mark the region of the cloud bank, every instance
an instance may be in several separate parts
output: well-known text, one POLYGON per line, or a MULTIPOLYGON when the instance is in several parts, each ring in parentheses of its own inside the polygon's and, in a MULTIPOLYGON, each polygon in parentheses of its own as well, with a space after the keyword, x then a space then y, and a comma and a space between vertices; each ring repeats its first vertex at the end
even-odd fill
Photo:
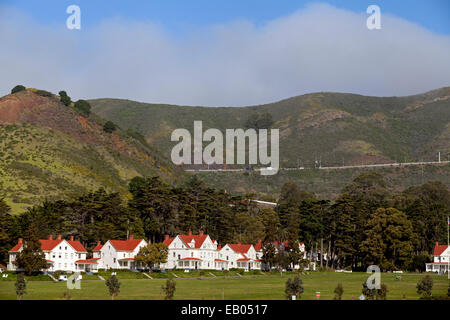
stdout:
POLYGON ((149 21, 137 22, 118 19, 105 20, 92 27, 84 27, 79 31, 65 29, 66 16, 62 15, 61 24, 57 26, 40 25, 23 13, 7 7, 0 7, 0 95, 6 94, 16 84, 53 91, 66 90, 73 99, 85 99, 105 97, 122 98, 148 102, 190 105, 235 106, 261 104, 305 93, 324 91, 350 92, 367 95, 384 96, 415 94, 450 85, 450 36, 437 35, 417 25, 382 12, 382 30, 370 30, 366 28, 367 14, 338 9, 325 4, 313 4, 288 16, 281 17, 258 27, 248 21, 242 20, 195 30, 181 36, 168 33, 164 28, 149 21))

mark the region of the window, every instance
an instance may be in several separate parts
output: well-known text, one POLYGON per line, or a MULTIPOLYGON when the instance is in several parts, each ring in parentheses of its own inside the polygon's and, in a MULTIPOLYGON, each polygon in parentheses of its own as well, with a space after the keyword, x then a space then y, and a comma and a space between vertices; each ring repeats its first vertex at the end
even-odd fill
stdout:
POLYGON ((175 251, 174 253, 173 251, 173 257, 177 256, 176 255, 175 251))
POLYGON ((114 258, 114 263, 116 263, 116 258, 114 258))

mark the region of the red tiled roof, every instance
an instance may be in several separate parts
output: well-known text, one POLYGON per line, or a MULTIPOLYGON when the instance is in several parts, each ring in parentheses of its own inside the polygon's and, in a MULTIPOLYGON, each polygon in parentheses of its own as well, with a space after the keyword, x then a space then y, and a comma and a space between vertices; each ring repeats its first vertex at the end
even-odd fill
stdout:
POLYGON ((75 261, 76 265, 77 263, 92 264, 97 264, 96 260, 99 260, 97 259, 81 259, 83 260, 79 260, 75 261))
POLYGON ((129 239, 127 240, 109 240, 110 242, 117 251, 132 251, 140 244, 143 239, 129 239))
POLYGON ((231 249, 237 253, 247 253, 252 245, 250 244, 228 244, 231 249))
POLYGON ((132 258, 125 258, 121 259, 117 259, 120 261, 133 261, 136 259, 132 258))
POLYGON ((195 241, 195 248, 197 249, 201 248, 201 246, 208 236, 209 235, 202 234, 204 235, 179 235, 179 236, 183 242, 187 245, 193 240, 195 241))
POLYGON ((440 243, 436 242, 433 253, 434 256, 439 256, 447 249, 448 245, 440 245, 438 244, 440 243))
POLYGON ((168 246, 171 244, 174 239, 175 238, 168 238, 164 240, 163 243, 168 246))
MULTIPOLYGON (((44 251, 50 251, 63 241, 64 240, 39 240, 41 244, 41 249, 44 251)), ((22 243, 18 243, 8 252, 15 252, 19 251, 23 244, 22 243)))
POLYGON ((73 248, 78 252, 87 253, 87 251, 83 245, 82 245, 80 241, 68 240, 67 241, 72 248, 73 248))
POLYGON ((101 250, 103 246, 99 240, 97 244, 93 249, 94 252, 99 251, 101 250))
POLYGON ((192 260, 201 261, 201 259, 192 257, 188 257, 186 258, 178 259, 178 261, 187 260, 192 260))

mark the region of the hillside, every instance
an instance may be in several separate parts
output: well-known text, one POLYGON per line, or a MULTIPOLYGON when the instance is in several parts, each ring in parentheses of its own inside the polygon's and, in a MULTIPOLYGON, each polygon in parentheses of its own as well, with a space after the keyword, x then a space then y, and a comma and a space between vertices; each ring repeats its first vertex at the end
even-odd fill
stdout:
MULTIPOLYGON (((169 156, 174 143, 170 142, 171 132, 177 128, 186 128, 192 132, 193 120, 203 120, 203 130, 212 127, 223 131, 227 128, 245 128, 246 121, 253 115, 270 114, 273 120, 272 128, 280 128, 280 166, 285 167, 298 167, 313 168, 316 160, 323 166, 333 166, 415 161, 436 161, 437 151, 441 151, 441 158, 446 160, 450 152, 450 86, 421 94, 404 97, 371 97, 352 94, 323 92, 303 95, 264 105, 244 107, 197 107, 141 103, 127 100, 113 99, 99 99, 90 101, 95 112, 105 118, 115 122, 125 129, 132 128, 142 133, 150 143, 169 156)), ((272 190, 276 192, 287 178, 287 174, 280 174, 272 179, 247 178, 252 175, 232 174, 205 174, 211 185, 226 188, 231 191, 252 191, 267 192, 269 180, 274 185, 272 190)), ((340 191, 336 189, 325 191, 321 188, 312 187, 315 180, 310 176, 315 175, 319 181, 333 186, 337 183, 322 177, 331 176, 324 173, 300 173, 289 178, 296 181, 308 190, 329 195, 340 191)), ((447 167, 437 169, 429 178, 438 179, 449 185, 449 171, 447 167)), ((399 178, 400 185, 405 186, 414 184, 418 181, 405 171, 404 175, 395 174, 395 169, 392 177, 399 178)), ((351 179, 355 171, 346 174, 348 178, 339 181, 344 182, 351 179)))
POLYGON ((144 176, 159 175, 168 181, 176 181, 183 173, 162 155, 135 134, 133 139, 130 134, 119 129, 111 133, 103 131, 103 120, 93 114, 88 117, 84 116, 72 108, 62 104, 57 96, 46 97, 37 94, 31 89, 0 98, 0 197, 4 197, 15 213, 23 210, 27 207, 40 202, 45 199, 57 199, 70 197, 86 191, 103 187, 107 190, 121 192, 125 198, 128 194, 126 187, 129 180, 138 175, 144 176))

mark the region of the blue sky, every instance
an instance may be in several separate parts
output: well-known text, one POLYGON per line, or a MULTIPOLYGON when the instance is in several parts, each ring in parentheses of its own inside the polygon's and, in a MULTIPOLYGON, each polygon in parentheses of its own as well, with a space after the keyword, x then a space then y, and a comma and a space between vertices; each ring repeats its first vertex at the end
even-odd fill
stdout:
POLYGON ((5 50, 0 50, 0 96, 7 93, 17 84, 57 92, 65 89, 73 99, 122 98, 146 102, 214 106, 240 106, 262 104, 306 93, 326 91, 354 93, 375 96, 402 96, 416 94, 450 85, 450 0, 407 1, 389 0, 330 1, 246 0, 166 0, 154 1, 42 0, 38 1, 0 0, 0 42, 5 50), (81 7, 81 30, 66 29, 66 8, 73 3, 81 7), (377 4, 381 9, 381 30, 368 30, 366 23, 368 17, 367 6, 377 4))
MULTIPOLYGON (((65 10, 70 4, 77 4, 82 8, 83 23, 86 28, 106 18, 119 17, 129 20, 142 21, 150 20, 162 25, 167 29, 177 33, 189 28, 213 24, 219 24, 241 19, 249 20, 258 25, 279 17, 287 15, 315 1, 291 0, 241 0, 237 1, 229 0, 127 0, 111 0, 107 1, 91 0, 42 0, 38 1, 22 0, 0 0, 6 5, 18 8, 31 15, 40 23, 51 24, 64 23, 66 15, 65 10)), ((368 5, 375 4, 381 7, 382 13, 390 13, 409 21, 417 23, 434 32, 444 34, 450 34, 450 0, 410 0, 406 1, 396 0, 375 0, 371 1, 359 0, 329 0, 320 2, 331 4, 336 7, 358 12, 364 12, 368 5)))

